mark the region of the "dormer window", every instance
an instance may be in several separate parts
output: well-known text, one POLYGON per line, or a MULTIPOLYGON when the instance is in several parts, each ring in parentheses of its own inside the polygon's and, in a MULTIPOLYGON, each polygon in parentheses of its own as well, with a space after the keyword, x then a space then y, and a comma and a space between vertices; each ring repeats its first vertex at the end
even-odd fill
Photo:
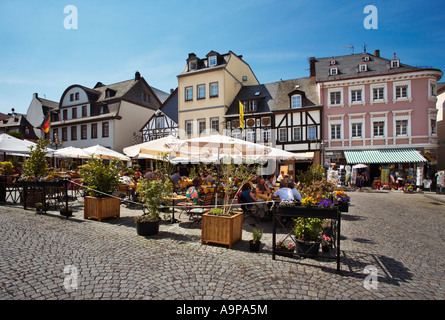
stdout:
POLYGON ((398 68, 400 64, 398 59, 394 60, 392 60, 391 63, 391 68, 398 68))
POLYGON ((210 67, 212 67, 217 65, 217 56, 211 56, 208 58, 209 66, 210 67))
POLYGON ((197 60, 191 60, 193 61, 189 61, 189 70, 196 70, 197 68, 197 60))
POLYGON ((105 98, 109 98, 115 96, 116 93, 117 92, 111 89, 106 89, 105 94, 105 98))
POLYGON ((330 71, 330 75, 337 75, 338 73, 338 68, 336 67, 331 67, 329 73, 330 71))
POLYGON ((293 95, 291 98, 291 108, 295 109, 296 108, 301 108, 302 106, 302 99, 301 95, 293 95))
POLYGON ((363 59, 363 61, 367 62, 370 61, 370 57, 369 56, 365 56, 363 59))
POLYGON ((359 65, 359 72, 363 72, 367 71, 367 64, 365 63, 363 63, 359 65))
POLYGON ((330 61, 330 65, 336 65, 336 61, 337 60, 333 59, 330 61))

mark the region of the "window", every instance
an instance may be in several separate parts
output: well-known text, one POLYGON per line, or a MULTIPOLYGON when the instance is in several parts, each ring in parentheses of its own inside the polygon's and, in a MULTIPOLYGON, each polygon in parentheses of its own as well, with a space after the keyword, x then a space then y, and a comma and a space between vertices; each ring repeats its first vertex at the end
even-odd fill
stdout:
POLYGON ((294 127, 293 130, 293 141, 301 141, 301 127, 294 127))
POLYGON ((269 129, 263 129, 263 141, 270 141, 271 139, 271 130, 269 129))
POLYGON ((341 95, 341 91, 331 91, 330 94, 330 104, 333 105, 341 105, 342 103, 341 95))
POLYGON ((164 118, 162 115, 161 117, 157 117, 156 120, 156 128, 159 129, 163 129, 164 127, 164 118))
POLYGON ((193 133, 193 120, 186 120, 185 123, 185 129, 186 135, 192 135, 193 133))
POLYGON ((219 93, 218 83, 210 83, 210 97, 218 97, 219 93))
POLYGON ((70 101, 74 101, 74 94, 70 94, 70 101))
POLYGON ((192 60, 194 61, 189 61, 189 71, 192 70, 196 70, 197 68, 197 60, 192 60))
POLYGON ((331 127, 331 139, 341 139, 341 124, 332 124, 331 127))
POLYGON ((278 141, 281 142, 286 142, 287 140, 287 129, 285 128, 279 128, 278 137, 278 141))
POLYGON ((384 137, 385 135, 384 131, 385 127, 385 122, 383 121, 377 121, 373 122, 373 136, 376 137, 384 137))
POLYGON ((87 107, 85 104, 83 107, 82 105, 82 117, 86 117, 88 116, 87 107))
POLYGON ((363 72, 367 71, 367 65, 368 64, 364 63, 360 65, 359 66, 359 72, 363 72))
POLYGON ((338 73, 338 69, 337 67, 333 67, 331 68, 330 69, 330 75, 337 75, 338 73))
POLYGON ((102 137, 109 137, 109 123, 107 122, 103 122, 102 125, 102 137))
POLYGON ((204 119, 199 119, 198 122, 198 131, 199 135, 204 134, 205 134, 206 128, 206 120, 204 119))
POLYGON ((77 91, 75 94, 75 100, 78 101, 79 99, 79 94, 77 91))
POLYGON ((351 128, 352 129, 351 136, 353 138, 361 138, 362 136, 362 123, 352 123, 351 128))
POLYGON ((67 132, 67 127, 63 127, 62 130, 62 141, 68 141, 67 132))
POLYGON ((251 142, 255 142, 255 135, 256 137, 255 130, 253 129, 247 129, 246 132, 246 140, 251 142))
POLYGON ((399 60, 397 59, 393 60, 391 62, 391 68, 395 68, 399 67, 399 60))
POLYGON ((197 98, 200 99, 205 99, 206 95, 205 97, 205 85, 198 85, 197 88, 197 98))
POLYGON ((141 93, 141 100, 145 102, 150 103, 150 97, 149 95, 145 93, 141 93))
POLYGON ((397 85, 399 86, 395 86, 395 95, 396 99, 404 99, 408 98, 408 85, 397 85))
POLYGON ((396 136, 406 136, 408 132, 408 120, 396 120, 396 136))
POLYGON ((210 124, 211 132, 214 132, 219 133, 219 118, 217 117, 215 118, 210 118, 210 124))
POLYGON ((93 123, 92 125, 91 123, 91 137, 92 139, 96 139, 98 137, 97 130, 97 123, 93 123))
POLYGON ((186 87, 185 90, 185 101, 192 101, 193 99, 193 88, 191 87, 186 87))
POLYGON ((256 112, 257 110, 257 106, 258 102, 257 100, 253 100, 248 102, 248 112, 256 112))
POLYGON ((313 140, 317 139, 317 137, 316 126, 310 126, 307 128, 308 132, 308 140, 313 140))
POLYGON ((436 83, 434 82, 429 82, 430 87, 429 94, 430 97, 436 97, 437 95, 437 90, 436 83))
POLYGON ((86 140, 87 138, 87 125, 81 125, 81 138, 82 140, 86 140))
POLYGON ((236 139, 241 139, 242 137, 241 131, 240 129, 236 129, 232 131, 232 137, 236 139))
POLYGON ((210 67, 218 65, 217 64, 217 57, 215 56, 210 56, 209 59, 209 65, 210 67))
POLYGON ((436 118, 430 118, 430 123, 431 135, 437 135, 437 125, 436 118))
POLYGON ((76 119, 77 117, 77 108, 72 108, 72 119, 76 119))
POLYGON ((362 102, 362 89, 355 89, 350 91, 352 92, 350 93, 351 97, 351 103, 355 103, 362 102))
POLYGON ((71 129, 71 140, 73 141, 77 140, 77 126, 72 126, 71 129))
POLYGON ((57 129, 53 129, 53 141, 56 141, 58 138, 58 129, 56 128, 57 129))
POLYGON ((69 110, 65 109, 63 111, 63 120, 68 120, 68 111, 69 110))
POLYGON ((385 88, 383 87, 376 87, 372 89, 373 91, 373 101, 381 101, 385 100, 385 88))
POLYGON ((301 108, 302 106, 302 102, 301 95, 293 95, 291 98, 291 108, 301 108))

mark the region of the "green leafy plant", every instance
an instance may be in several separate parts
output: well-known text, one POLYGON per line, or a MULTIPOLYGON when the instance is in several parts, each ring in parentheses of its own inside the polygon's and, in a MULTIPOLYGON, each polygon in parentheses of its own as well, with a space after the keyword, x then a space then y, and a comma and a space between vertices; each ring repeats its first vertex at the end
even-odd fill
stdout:
POLYGON ((15 172, 13 170, 13 166, 12 162, 4 161, 6 162, 0 162, 0 175, 11 175, 15 172))
POLYGON ((294 232, 297 238, 302 241, 315 241, 319 240, 320 234, 321 234, 324 221, 323 219, 315 218, 308 218, 301 217, 294 219, 295 225, 294 232))
POLYGON ((221 216, 227 216, 229 215, 226 211, 221 208, 215 207, 217 208, 212 208, 212 209, 208 211, 208 214, 212 215, 221 216))
POLYGON ((252 234, 253 239, 253 243, 258 243, 261 239, 263 235, 263 229, 259 230, 260 229, 253 229, 252 234))
POLYGON ((294 251, 295 249, 295 244, 294 242, 286 244, 285 244, 283 240, 278 239, 278 240, 276 244, 276 248, 279 249, 291 251, 294 251))
POLYGON ((30 157, 24 162, 23 167, 23 175, 30 177, 42 177, 46 175, 47 161, 45 157, 47 153, 46 147, 50 141, 43 139, 38 139, 36 146, 30 147, 31 152, 30 153, 30 157))
POLYGON ((93 197, 105 197, 109 195, 117 189, 121 185, 119 172, 118 161, 112 159, 108 165, 104 163, 102 159, 93 159, 88 162, 88 167, 83 166, 81 170, 80 169, 80 174, 83 179, 84 185, 88 187, 88 194, 93 197))
POLYGON ((139 217, 136 217, 136 221, 144 222, 147 221, 155 221, 159 220, 162 206, 165 202, 164 198, 172 195, 172 185, 169 180, 149 180, 141 179, 138 183, 138 192, 140 197, 142 201, 146 206, 148 210, 148 215, 139 217))
POLYGON ((323 166, 319 165, 312 164, 306 172, 304 172, 300 170, 297 171, 297 181, 300 181, 301 184, 305 186, 312 184, 312 182, 321 180, 326 177, 325 172, 323 166))

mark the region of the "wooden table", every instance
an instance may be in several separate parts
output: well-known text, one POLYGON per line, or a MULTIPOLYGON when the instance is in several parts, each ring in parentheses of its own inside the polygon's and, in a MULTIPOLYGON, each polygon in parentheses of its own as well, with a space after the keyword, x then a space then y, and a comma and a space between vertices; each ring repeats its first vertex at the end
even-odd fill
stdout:
POLYGON ((178 222, 180 221, 176 219, 175 219, 174 215, 175 207, 175 202, 179 201, 183 201, 189 199, 185 196, 181 195, 177 195, 175 196, 167 197, 163 197, 164 200, 168 200, 172 201, 172 213, 171 222, 172 224, 178 222))

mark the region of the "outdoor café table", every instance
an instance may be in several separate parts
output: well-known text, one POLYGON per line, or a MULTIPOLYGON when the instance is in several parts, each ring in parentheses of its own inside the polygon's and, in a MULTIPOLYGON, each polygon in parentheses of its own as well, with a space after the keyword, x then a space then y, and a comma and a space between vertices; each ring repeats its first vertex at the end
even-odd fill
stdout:
POLYGON ((172 213, 171 222, 172 224, 178 222, 179 222, 174 216, 175 207, 175 203, 178 201, 183 201, 187 200, 187 197, 182 195, 175 195, 177 196, 165 197, 162 199, 167 200, 171 200, 172 202, 172 213))

